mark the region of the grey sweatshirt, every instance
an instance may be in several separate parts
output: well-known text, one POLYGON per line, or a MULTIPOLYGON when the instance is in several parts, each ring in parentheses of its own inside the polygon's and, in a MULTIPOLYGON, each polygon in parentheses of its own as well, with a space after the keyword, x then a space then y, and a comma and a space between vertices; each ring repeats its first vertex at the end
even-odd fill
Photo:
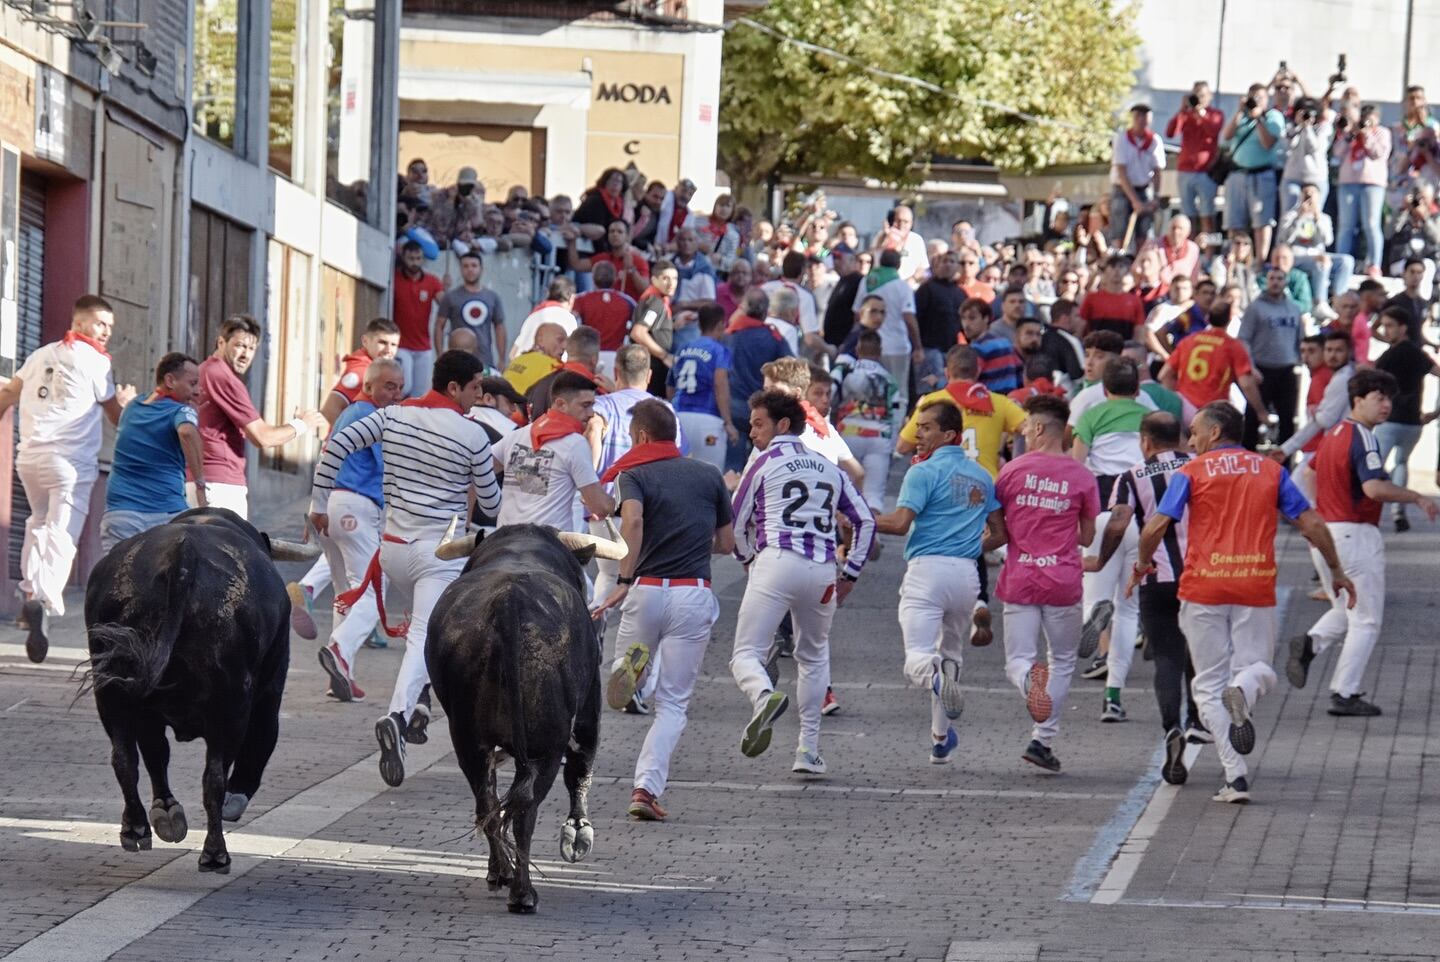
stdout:
POLYGON ((1297 365, 1299 361, 1299 348, 1302 331, 1301 315, 1297 307, 1283 293, 1277 298, 1262 294, 1251 302, 1242 315, 1238 339, 1248 346, 1254 365, 1267 367, 1284 367, 1297 365))

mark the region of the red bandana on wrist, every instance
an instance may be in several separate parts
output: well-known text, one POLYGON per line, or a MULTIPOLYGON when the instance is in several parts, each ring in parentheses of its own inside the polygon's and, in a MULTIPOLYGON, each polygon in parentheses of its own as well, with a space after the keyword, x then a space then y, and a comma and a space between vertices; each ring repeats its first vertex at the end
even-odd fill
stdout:
POLYGON ((664 460, 681 458, 681 453, 674 442, 651 442, 633 447, 602 474, 600 480, 607 484, 614 481, 620 473, 638 466, 664 460))
POLYGON ((410 407, 418 407, 444 409, 449 409, 461 414, 465 413, 457 402, 447 396, 432 389, 425 394, 419 397, 407 399, 401 402, 401 406, 410 407))
POLYGON ((109 358, 110 356, 105 349, 105 345, 96 339, 90 336, 77 331, 72 330, 66 332, 63 338, 63 343, 72 347, 77 342, 82 342, 90 346, 104 357, 109 358))
POLYGON ((531 448, 537 451, 547 443, 560 439, 569 435, 583 433, 584 425, 578 419, 552 408, 533 422, 531 426, 531 448))

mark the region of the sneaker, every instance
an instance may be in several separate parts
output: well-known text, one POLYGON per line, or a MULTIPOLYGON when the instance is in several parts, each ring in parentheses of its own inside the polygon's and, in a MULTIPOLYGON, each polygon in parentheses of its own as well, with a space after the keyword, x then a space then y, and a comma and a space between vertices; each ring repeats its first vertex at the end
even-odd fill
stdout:
POLYGON ((1374 704, 1366 701, 1362 697, 1364 693, 1358 693, 1348 696, 1342 696, 1337 693, 1331 693, 1331 705, 1326 711, 1333 716, 1364 717, 1374 717, 1382 714, 1381 709, 1374 704))
POLYGON ((1188 722, 1185 731, 1185 737, 1188 744, 1213 744, 1215 739, 1213 734, 1199 720, 1188 722))
POLYGON ((932 743, 929 759, 931 764, 940 765, 947 764, 958 746, 958 735, 954 727, 948 727, 944 742, 935 742, 932 735, 932 743))
POLYGON ((1083 626, 1081 639, 1077 654, 1078 658, 1087 658, 1093 655, 1098 647, 1100 637, 1110 626, 1114 612, 1114 603, 1108 599, 1096 603, 1083 626))
POLYGON ((822 704, 821 711, 822 715, 829 716, 837 713, 841 710, 841 706, 834 694, 832 689, 828 687, 822 704))
POLYGON ((292 581, 286 585, 286 590, 291 602, 291 628, 300 637, 307 640, 317 639, 318 633, 313 616, 313 603, 309 592, 301 584, 292 581))
POLYGON ((1038 723, 1045 721, 1052 715, 1053 703, 1047 689, 1049 677, 1048 663, 1042 662, 1035 662, 1027 674, 1025 681, 1025 694, 1027 710, 1034 721, 1038 723))
POLYGON ((367 648, 384 650, 388 648, 388 644, 387 635, 377 626, 363 642, 363 647, 367 648))
POLYGON ((27 658, 33 663, 42 663, 48 653, 48 614, 41 601, 34 599, 24 602, 20 618, 17 623, 21 627, 27 629, 26 650, 27 658))
POLYGON ((648 705, 641 697, 637 691, 624 706, 622 710, 625 714, 641 716, 647 716, 651 713, 648 705))
POLYGON ((1290 653, 1286 668, 1286 676, 1294 688, 1303 689, 1307 683, 1309 666, 1316 656, 1313 649, 1313 639, 1306 634, 1291 640, 1289 644, 1290 653))
POLYGON ((1119 723, 1128 721, 1127 713, 1119 701, 1104 699, 1100 721, 1107 723, 1119 723))
POLYGON ((1031 740, 1021 757, 1025 761, 1036 766, 1049 773, 1059 773, 1061 769, 1060 761, 1049 747, 1044 745, 1037 740, 1031 740))
POLYGON ((632 793, 630 805, 627 810, 627 814, 634 819, 642 821, 662 821, 667 818, 668 813, 659 803, 656 797, 647 790, 640 788, 635 788, 632 793))
POLYGON ((1409 531, 1411 527, 1407 517, 1403 516, 1397 516, 1394 520, 1394 528, 1397 533, 1404 533, 1409 531))
POLYGON ((338 644, 333 642, 318 651, 319 663, 330 679, 329 693, 338 701, 349 702, 363 699, 364 693, 352 679, 350 673, 350 667, 341 654, 338 644))
POLYGON ((748 757, 757 757, 767 749, 771 741, 773 724, 785 711, 788 706, 788 697, 781 692, 772 690, 763 699, 745 729, 741 743, 741 753, 748 757))
POLYGON ((800 774, 819 775, 827 774, 827 767, 825 761, 818 751, 801 747, 796 750, 794 763, 791 772, 800 774))
POLYGON ((612 709, 621 710, 630 702, 639 685, 642 674, 649 661, 650 655, 648 648, 639 642, 633 642, 628 646, 617 667, 613 669, 606 686, 606 702, 612 709))
POLYGON ((403 733, 404 719, 399 713, 391 713, 381 718, 375 725, 375 732, 380 748, 379 770, 383 781, 391 787, 397 787, 403 784, 405 744, 403 733))
POLYGON ((778 642, 771 646, 770 651, 765 663, 765 671, 772 687, 778 685, 779 677, 779 661, 780 655, 778 642))
POLYGON ((1247 804, 1250 799, 1247 780, 1243 776, 1237 778, 1233 781, 1226 782, 1218 792, 1212 797, 1213 801, 1235 804, 1247 804))
POLYGON ((1093 680, 1108 676, 1108 662, 1105 654, 1097 657, 1079 673, 1083 679, 1093 680))
POLYGON ((993 642, 992 616, 988 606, 981 605, 975 609, 972 618, 973 629, 970 641, 973 647, 985 647, 993 642))
POLYGON ((1319 321, 1323 323, 1339 319, 1339 315, 1329 304, 1322 302, 1315 304, 1312 310, 1313 316, 1319 321))
POLYGON ((932 681, 932 690, 939 699, 947 718, 952 721, 959 719, 963 711, 963 694, 959 685, 960 665, 954 659, 942 659, 932 681))
POLYGON ((1229 730, 1229 738, 1232 745, 1239 754, 1248 755, 1253 751, 1255 744, 1255 731, 1243 693, 1238 686, 1227 687, 1222 696, 1222 702, 1232 718, 1229 730))
POLYGON ((423 702, 417 704, 409 720, 405 733, 405 739, 407 743, 424 744, 428 741, 428 726, 431 716, 430 707, 423 702))
POLYGON ((793 658, 794 648, 794 644, 793 635, 777 630, 774 637, 774 645, 778 652, 780 658, 793 658))
POLYGON ((1172 728, 1165 734, 1165 759, 1161 771, 1162 778, 1167 784, 1182 785, 1187 781, 1188 773, 1184 758, 1186 743, 1186 737, 1179 728, 1172 728))

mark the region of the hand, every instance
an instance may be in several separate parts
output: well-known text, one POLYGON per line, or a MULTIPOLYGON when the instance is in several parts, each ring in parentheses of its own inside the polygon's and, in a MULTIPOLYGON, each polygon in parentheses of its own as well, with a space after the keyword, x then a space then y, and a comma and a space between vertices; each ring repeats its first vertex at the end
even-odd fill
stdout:
POLYGON ((120 407, 123 408, 136 398, 137 394, 136 388, 132 384, 117 385, 115 398, 120 407))
POLYGON ((1347 609, 1353 609, 1357 602, 1355 587, 1348 577, 1340 570, 1332 569, 1331 576, 1333 593, 1338 597, 1343 590, 1345 594, 1347 609))
POLYGON ((1082 567, 1084 572, 1089 573, 1095 573, 1101 571, 1103 566, 1098 555, 1087 555, 1082 558, 1082 567))
POLYGON ((594 379, 599 386, 607 393, 614 393, 616 389, 613 381, 602 374, 598 373, 594 375, 594 379))
POLYGON ((622 604, 628 594, 630 585, 617 584, 611 594, 595 607, 591 609, 591 619, 598 619, 608 611, 622 604))
POLYGON ((324 417, 319 411, 313 410, 297 412, 296 417, 304 421, 317 435, 322 433, 327 428, 328 423, 324 417))
MULTIPOLYGON (((724 483, 729 491, 733 492, 737 489, 742 477, 737 471, 729 470, 723 476, 724 483)), ((1440 472, 1437 472, 1437 478, 1440 478, 1440 472)), ((732 424, 732 431, 734 429, 732 424)))
POLYGON ((1269 458, 1279 464, 1283 465, 1288 461, 1288 457, 1281 448, 1277 447, 1268 451, 1266 454, 1269 458))
POLYGON ((311 527, 321 536, 328 536, 328 513, 313 512, 309 514, 307 519, 311 527))
POLYGON ((1135 589, 1141 582, 1144 576, 1139 572, 1132 569, 1125 588, 1124 595, 1127 598, 1132 597, 1135 589))
POLYGON ((852 581, 847 578, 839 578, 836 583, 835 590, 836 603, 837 607, 842 606, 849 595, 854 588, 856 582, 852 581))
POLYGON ((1440 516, 1440 509, 1432 499, 1421 495, 1417 500, 1416 503, 1426 515, 1431 522, 1437 521, 1437 516, 1440 516))
POLYGON ((728 441, 732 444, 738 443, 740 439, 739 433, 733 423, 726 422, 725 426, 725 430, 728 441))
POLYGON ((698 317, 698 313, 693 310, 683 310, 674 315, 673 320, 674 327, 678 328, 687 326, 697 321, 698 317))
POLYGON ((675 361, 675 355, 668 353, 662 358, 662 363, 668 368, 673 368, 675 361))
POLYGON ((925 357, 925 353, 923 348, 912 348, 911 357, 912 364, 918 365, 924 363, 925 357))
POLYGON ((560 236, 567 244, 576 241, 578 237, 578 233, 572 225, 567 224, 560 229, 560 236))

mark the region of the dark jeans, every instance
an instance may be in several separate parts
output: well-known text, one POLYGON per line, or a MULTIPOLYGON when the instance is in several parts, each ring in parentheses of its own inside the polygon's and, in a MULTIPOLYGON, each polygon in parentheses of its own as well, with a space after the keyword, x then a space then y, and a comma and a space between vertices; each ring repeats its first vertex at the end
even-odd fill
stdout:
POLYGON ((728 444, 726 456, 726 470, 743 473, 752 445, 749 438, 750 425, 749 420, 750 413, 748 404, 742 403, 738 405, 732 395, 731 404, 731 419, 739 434, 739 441, 728 444))
POLYGON ((1180 603, 1175 582, 1144 584, 1139 587, 1139 616, 1146 643, 1154 658, 1154 687, 1163 729, 1167 731, 1181 726, 1180 715, 1182 692, 1187 705, 1188 719, 1198 723, 1200 717, 1191 688, 1194 672, 1185 637, 1179 625, 1180 603))
MULTIPOLYGON (((1295 367, 1278 367, 1256 366, 1263 379, 1259 387, 1261 396, 1267 406, 1278 418, 1277 435, 1270 440, 1277 444, 1287 441, 1295 432, 1299 392, 1299 380, 1295 367)), ((1247 408, 1245 420, 1244 446, 1253 450, 1258 443, 1259 435, 1260 412, 1247 408)))

